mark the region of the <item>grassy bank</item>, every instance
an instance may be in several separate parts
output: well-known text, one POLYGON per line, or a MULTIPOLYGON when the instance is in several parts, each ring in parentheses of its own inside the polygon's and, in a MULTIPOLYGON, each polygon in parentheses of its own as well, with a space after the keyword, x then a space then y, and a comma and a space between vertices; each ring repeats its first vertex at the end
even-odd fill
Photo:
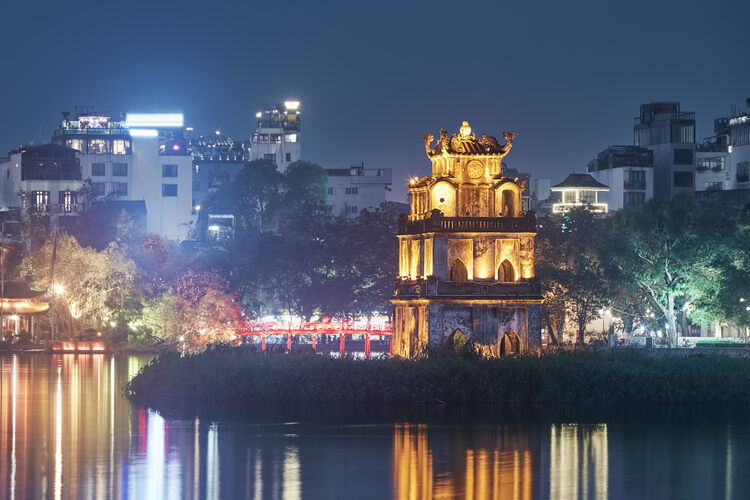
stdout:
POLYGON ((127 387, 129 396, 149 404, 185 401, 207 402, 326 402, 405 403, 576 403, 593 404, 627 402, 632 403, 750 403, 750 359, 711 355, 655 357, 635 350, 564 352, 496 359, 484 359, 447 355, 413 361, 398 359, 358 360, 309 355, 268 355, 234 349, 219 349, 185 357, 170 353, 160 356, 142 370, 127 387))

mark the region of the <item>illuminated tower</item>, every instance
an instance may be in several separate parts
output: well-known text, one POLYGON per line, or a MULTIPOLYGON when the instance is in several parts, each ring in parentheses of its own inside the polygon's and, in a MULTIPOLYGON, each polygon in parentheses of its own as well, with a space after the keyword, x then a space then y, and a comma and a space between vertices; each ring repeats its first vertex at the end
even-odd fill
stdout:
POLYGON ((410 180, 411 214, 401 216, 398 229, 399 249, 399 272, 392 301, 395 307, 394 355, 411 356, 423 344, 471 340, 485 346, 484 351, 503 354, 537 348, 541 345, 540 322, 542 297, 534 273, 535 218, 533 212, 522 212, 520 198, 526 182, 504 177, 502 170, 502 160, 510 151, 516 133, 504 132, 505 144, 500 145, 495 138, 484 134, 478 140, 467 123, 463 122, 459 134, 450 136, 443 129, 434 147, 432 134, 424 136, 426 151, 432 163, 432 176, 410 180))
POLYGON ((278 105, 268 108, 264 111, 256 113, 257 127, 252 135, 251 160, 267 160, 275 164, 281 172, 285 171, 290 164, 301 159, 301 132, 300 101, 285 101, 284 106, 278 105))

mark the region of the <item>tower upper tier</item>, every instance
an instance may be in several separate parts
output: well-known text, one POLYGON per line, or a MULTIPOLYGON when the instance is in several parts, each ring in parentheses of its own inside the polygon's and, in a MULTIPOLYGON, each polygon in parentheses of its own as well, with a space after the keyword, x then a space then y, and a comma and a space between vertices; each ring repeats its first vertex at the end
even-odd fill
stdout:
POLYGON ((484 134, 479 139, 473 134, 468 122, 464 121, 458 134, 451 135, 441 129, 439 138, 433 147, 434 136, 430 134, 424 135, 426 152, 432 163, 432 175, 421 179, 414 178, 409 181, 409 191, 411 195, 411 219, 420 219, 437 209, 446 217, 519 217, 521 213, 521 194, 525 187, 525 182, 504 177, 502 171, 502 160, 510 151, 513 141, 517 134, 513 132, 503 132, 505 143, 501 145, 494 137, 484 134))

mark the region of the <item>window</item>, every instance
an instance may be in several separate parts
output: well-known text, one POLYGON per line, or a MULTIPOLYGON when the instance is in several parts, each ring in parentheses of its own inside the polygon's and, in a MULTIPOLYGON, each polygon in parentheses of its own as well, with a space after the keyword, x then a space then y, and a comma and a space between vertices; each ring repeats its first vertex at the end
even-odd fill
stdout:
POLYGON ((264 134, 254 133, 252 138, 252 142, 255 143, 268 143, 269 141, 269 134, 264 134))
POLYGON ((692 172, 673 172, 673 187, 693 187, 693 176, 692 172))
POLYGON ((722 183, 723 182, 720 181, 716 182, 706 182, 705 185, 705 190, 708 191, 712 191, 716 190, 718 191, 722 190, 722 183))
POLYGON ((719 172, 724 170, 725 164, 725 159, 722 155, 717 157, 712 157, 696 158, 696 170, 700 172, 711 170, 715 172, 719 172))
POLYGON ((92 163, 92 176, 104 176, 106 175, 105 170, 105 164, 103 163, 92 163))
POLYGON ((674 155, 674 159, 673 163, 680 165, 689 165, 693 164, 693 149, 674 149, 673 153, 674 155))
POLYGON ((742 162, 737 162, 737 183, 744 183, 748 182, 750 175, 750 162, 746 161, 742 162))
POLYGON ((645 171, 637 171, 631 170, 626 172, 626 177, 624 183, 624 190, 646 190, 646 180, 645 171))
POLYGON ((291 162, 291 153, 287 153, 286 152, 285 157, 286 162, 291 162))
POLYGON ((297 141, 297 134, 286 134, 284 138, 285 142, 290 143, 296 143, 297 141))
POLYGON ((31 200, 34 207, 38 209, 46 209, 49 203, 50 199, 50 191, 31 191, 31 200))
POLYGON ((66 141, 66 146, 70 148, 74 149, 80 152, 82 152, 84 148, 84 141, 81 139, 70 139, 66 141))
POLYGON ((113 176, 123 177, 128 175, 128 164, 126 163, 114 163, 113 166, 113 176))
POLYGON ((624 192, 623 195, 623 203, 624 207, 636 205, 641 205, 645 204, 645 193, 641 192, 624 192))
POLYGON ((345 193, 348 195, 357 195, 358 193, 358 188, 354 187, 347 187, 349 188, 345 188, 345 193))
POLYGON ((64 212, 68 213, 73 211, 77 203, 77 192, 68 190, 64 191, 60 191, 58 194, 58 200, 59 204, 64 212))
POLYGON ((334 188, 332 187, 328 187, 327 190, 327 194, 329 195, 333 195, 334 193, 334 188))
POLYGON ((106 154, 110 152, 110 145, 108 140, 100 139, 90 139, 88 146, 88 154, 106 154))
POLYGON ((274 154, 264 154, 264 160, 275 164, 276 162, 276 155, 274 154))
POLYGON ((112 147, 112 154, 121 155, 127 154, 127 150, 130 146, 129 141, 119 139, 117 140, 113 140, 112 147))
POLYGON ((270 134, 270 142, 275 144, 279 144, 283 141, 282 140, 281 134, 270 134))
POLYGON ((356 206, 347 206, 346 209, 346 213, 350 215, 354 214, 358 214, 358 207, 356 206))
POLYGON ((101 182, 95 182, 91 184, 92 188, 92 192, 93 196, 104 196, 105 194, 105 183, 101 182))
POLYGON ((178 166, 176 165, 169 164, 167 165, 162 165, 162 177, 178 177, 178 166))
POLYGON ((113 193, 119 196, 126 196, 128 191, 128 185, 127 183, 119 182, 114 182, 113 185, 113 193))
POLYGON ((165 197, 176 197, 177 195, 177 184, 162 184, 162 196, 165 197))

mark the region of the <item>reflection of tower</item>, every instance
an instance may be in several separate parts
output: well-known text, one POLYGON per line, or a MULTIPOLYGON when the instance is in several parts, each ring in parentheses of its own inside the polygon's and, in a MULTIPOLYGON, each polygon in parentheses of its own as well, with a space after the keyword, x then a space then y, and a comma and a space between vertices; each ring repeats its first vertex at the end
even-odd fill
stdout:
POLYGON ((433 135, 425 135, 425 147, 432 164, 432 176, 410 180, 411 214, 401 216, 398 229, 400 267, 392 302, 395 306, 394 353, 403 356, 412 356, 421 344, 446 340, 470 339, 485 346, 487 351, 502 354, 537 348, 541 342, 540 326, 541 298, 539 286, 534 277, 534 252, 535 220, 533 212, 522 211, 522 194, 526 182, 504 177, 501 160, 509 153, 515 133, 504 132, 505 144, 499 145, 496 139, 487 135, 478 140, 464 121, 459 134, 450 136, 442 129, 437 144, 433 147, 433 135))
POLYGON ((609 472, 607 425, 585 426, 577 424, 562 424, 552 425, 550 439, 550 467, 549 498, 608 498, 608 473, 609 472))
POLYGON ((425 425, 402 424, 396 423, 394 428, 393 447, 393 474, 394 498, 399 499, 420 498, 425 499, 432 498, 432 481, 433 477, 432 462, 432 457, 428 447, 428 443, 425 425))
POLYGON ((538 466, 538 437, 526 429, 515 426, 502 426, 496 429, 481 428, 469 433, 465 430, 458 430, 445 434, 437 430, 429 441, 426 426, 410 424, 396 424, 394 428, 393 451, 393 465, 394 499, 435 499, 464 498, 468 500, 507 499, 529 500, 534 497, 535 483, 534 469, 538 466))

